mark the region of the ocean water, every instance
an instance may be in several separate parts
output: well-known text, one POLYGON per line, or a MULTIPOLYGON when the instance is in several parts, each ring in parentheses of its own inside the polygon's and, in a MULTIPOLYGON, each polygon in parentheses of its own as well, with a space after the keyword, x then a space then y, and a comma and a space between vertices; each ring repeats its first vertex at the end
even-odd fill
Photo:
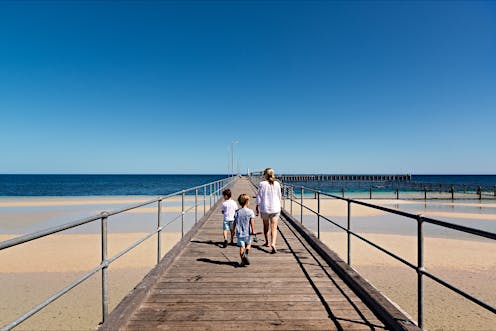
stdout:
MULTIPOLYGON (((224 178, 228 175, 222 174, 212 175, 0 175, 0 196, 102 196, 145 195, 164 195, 224 178)), ((412 181, 419 183, 448 184, 491 187, 496 186, 496 175, 412 175, 412 181)), ((337 185, 325 182, 292 182, 296 187, 301 185, 331 191, 343 185, 347 190, 368 191, 369 183, 349 182, 342 182, 337 185)), ((374 183, 376 190, 392 191, 393 187, 387 184, 374 183)))
POLYGON ((219 174, 217 175, 0 175, 0 196, 112 196, 135 195, 164 195, 179 191, 221 179, 228 175, 219 174))
POLYGON ((412 181, 416 182, 429 183, 444 184, 467 185, 496 186, 496 175, 412 175, 412 181))

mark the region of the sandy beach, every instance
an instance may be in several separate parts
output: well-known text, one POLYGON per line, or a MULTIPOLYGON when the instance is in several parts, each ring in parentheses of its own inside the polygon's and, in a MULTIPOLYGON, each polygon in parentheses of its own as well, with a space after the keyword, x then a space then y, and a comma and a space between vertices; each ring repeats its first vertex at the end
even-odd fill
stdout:
MULTIPOLYGON (((41 302, 99 264, 100 254, 100 236, 95 234, 64 234, 50 236, 15 247, 0 252, 0 291, 2 295, 0 302, 0 324, 3 325, 41 302)), ((92 330, 101 318, 101 277, 98 273, 68 293, 21 325, 16 330, 92 330)), ((110 309, 114 308, 118 303, 148 272, 156 263, 156 237, 152 237, 110 265, 109 270, 109 281, 110 309)), ((109 256, 112 256, 132 243, 146 235, 145 233, 125 233, 123 234, 109 234, 109 256)), ((162 237, 162 252, 163 256, 180 238, 180 233, 164 233, 162 237)), ((0 235, 0 241, 9 239, 14 236, 0 235)))
MULTIPOLYGON (((0 252, 0 289, 4 299, 0 303, 0 325, 6 323, 67 285, 100 262, 100 242, 99 227, 95 223, 95 228, 78 233, 64 232, 0 252)), ((425 265, 428 271, 494 305, 496 289, 496 243, 456 238, 426 237, 425 242, 425 265)), ((35 227, 44 228, 94 214, 103 209, 112 210, 149 200, 151 197, 77 197, 41 198, 0 198, 0 238, 1 242, 35 227)), ((99 273, 20 326, 19 330, 44 329, 49 330, 92 330, 101 318, 99 273)), ((416 273, 374 249, 369 249, 356 239, 352 239, 352 266, 415 319, 416 315, 416 273)), ((426 279, 425 284, 425 322, 428 330, 494 330, 495 318, 465 299, 426 279)), ((363 201, 438 217, 460 218, 479 224, 494 224, 496 203, 467 201, 428 201, 427 210, 423 201, 386 199, 368 200, 363 201)), ((153 237, 111 265, 109 269, 111 310, 132 289, 153 266, 156 260, 156 237, 153 237)), ((111 221, 112 230, 109 234, 109 256, 114 254, 144 236, 156 223, 156 206, 146 206, 111 221), (139 225, 130 227, 131 222, 139 225)), ((366 237, 416 264, 416 237, 399 233, 365 233, 366 237)), ((322 198, 321 210, 324 215, 344 220, 346 214, 346 202, 322 198)), ((336 232, 322 232, 322 240, 344 258, 346 255, 346 235, 336 232)), ((385 217, 384 212, 362 206, 352 206, 352 214, 356 224, 385 217)), ((181 209, 181 198, 172 198, 161 208, 165 219, 173 218, 181 209)), ((176 226, 163 234, 163 254, 180 239, 176 226)), ((317 210, 317 201, 309 198, 304 201, 311 208, 317 210)), ((188 208, 194 204, 194 197, 186 197, 185 201, 188 208)), ((300 214, 299 206, 292 205, 295 216, 300 214)), ((304 210, 305 220, 311 220, 310 212, 304 210)), ((199 211, 203 212, 203 201, 199 200, 199 211)))
MULTIPOLYGON (((155 197, 117 197, 103 196, 101 197, 42 197, 0 198, 0 234, 9 234, 28 233, 92 216, 98 215, 103 211, 112 211, 152 200, 155 197)), ((154 203, 113 216, 111 220, 123 220, 124 225, 117 226, 117 231, 134 233, 151 231, 151 228, 136 226, 145 219, 151 224, 157 215, 157 203, 154 203), (140 214, 146 218, 139 221, 140 214)), ((161 208, 164 223, 180 214, 182 209, 180 197, 172 197, 163 201, 161 208)), ((194 196, 186 196, 184 207, 187 212, 186 217, 194 217, 194 196)), ((210 199, 207 197, 204 205, 203 198, 197 200, 197 211, 200 218, 203 214, 205 205, 205 212, 209 210, 210 199)), ((84 232, 99 231, 97 227, 90 231, 90 227, 77 229, 84 232)))
MULTIPOLYGON (((472 203, 456 202, 450 203, 444 202, 430 201, 426 204, 431 205, 461 207, 470 207, 481 208, 479 213, 456 211, 422 211, 422 215, 430 217, 444 217, 468 219, 487 220, 496 221, 496 211, 492 208, 496 208, 496 204, 492 203, 472 203)), ((322 199, 320 203, 321 214, 331 217, 342 217, 347 216, 347 201, 328 199, 322 199)), ((406 205, 418 205, 424 203, 410 200, 368 199, 366 200, 358 200, 371 204, 379 205, 393 209, 403 209, 402 207, 406 205)), ((386 212, 365 206, 356 204, 352 204, 351 211, 353 217, 377 216, 386 214, 386 212)), ((318 204, 316 199, 304 199, 305 206, 317 212, 318 204)), ((300 212, 300 206, 293 202, 293 212, 299 214, 300 212)), ((303 215, 313 215, 314 213, 304 207, 303 215)), ((289 202, 286 202, 286 209, 289 209, 289 202)))
MULTIPOLYGON (((127 204, 131 205, 140 203, 155 199, 159 196, 89 196, 87 197, 0 197, 0 207, 48 207, 75 206, 102 205, 127 204)), ((165 203, 180 203, 182 199, 178 196, 174 196, 166 199, 164 199, 165 203)), ((190 202, 194 202, 195 196, 185 195, 185 201, 190 202)), ((203 195, 198 195, 198 202, 203 201, 203 195)), ((207 202, 210 201, 208 195, 206 198, 207 202)))
MULTIPOLYGON (((425 266, 428 271, 448 282, 493 305, 496 303, 496 253, 496 243, 490 243, 468 240, 441 238, 425 238, 425 266)), ((416 296, 417 273, 383 253, 354 238, 352 242, 352 265, 358 272, 416 320, 417 305, 416 296)), ((425 322, 427 330, 493 330, 496 323, 496 317, 492 314, 438 284, 426 278, 424 306, 425 322)), ((379 234, 366 234, 365 237, 411 262, 416 265, 416 237, 410 236, 379 234)), ((342 257, 346 257, 346 236, 342 233, 321 233, 321 240, 342 257)))

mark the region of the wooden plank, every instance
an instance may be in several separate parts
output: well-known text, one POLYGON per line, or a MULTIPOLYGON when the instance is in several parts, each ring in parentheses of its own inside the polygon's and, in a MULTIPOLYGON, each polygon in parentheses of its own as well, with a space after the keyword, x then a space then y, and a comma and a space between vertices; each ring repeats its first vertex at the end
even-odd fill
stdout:
MULTIPOLYGON (((325 310, 321 305, 317 305, 313 302, 294 302, 290 301, 276 302, 246 302, 242 301, 229 307, 229 311, 251 311, 255 312, 262 311, 275 310, 296 311, 325 310)), ((167 303, 163 303, 143 302, 140 309, 147 309, 145 308, 168 310, 186 310, 190 311, 192 307, 191 303, 179 303, 175 302, 167 303)), ((223 302, 198 302, 194 304, 195 309, 202 310, 210 310, 217 311, 215 310, 226 311, 226 304, 223 302)))
POLYGON ((213 312, 210 310, 202 310, 198 309, 186 311, 186 310, 173 311, 169 310, 157 310, 146 308, 142 308, 131 319, 131 321, 144 321, 148 320, 161 321, 231 321, 247 321, 270 320, 280 319, 283 320, 324 320, 328 318, 328 313, 324 310, 313 310, 309 311, 304 314, 296 314, 292 311, 286 311, 282 310, 276 311, 259 311, 255 314, 251 313, 246 314, 243 312, 227 310, 213 312))
MULTIPOLYGON (((233 293, 233 288, 232 283, 226 282, 223 287, 200 287, 192 288, 188 287, 174 288, 164 288, 159 285, 155 286, 149 294, 158 295, 214 295, 222 293, 233 293)), ((238 290, 234 293, 238 296, 241 291, 242 295, 257 295, 261 293, 268 294, 277 294, 281 293, 288 294, 315 294, 315 290, 312 286, 292 287, 273 287, 257 286, 251 285, 253 286, 236 287, 238 290)), ((319 293, 327 295, 354 295, 353 291, 349 289, 343 290, 328 286, 326 287, 318 288, 319 293)))
MULTIPOLYGON (((250 320, 240 321, 234 321, 230 320, 224 321, 136 321, 130 321, 125 330, 135 330, 139 329, 156 330, 203 330, 207 331, 230 330, 257 330, 261 331, 272 330, 331 330, 368 331, 372 329, 369 325, 363 323, 359 323, 347 321, 337 321, 335 325, 331 320, 327 319, 317 320, 291 320, 273 319, 275 320, 254 321, 250 320)), ((382 328, 377 327, 373 329, 381 330, 382 328)))
POLYGON ((186 295, 160 295, 152 294, 147 297, 145 302, 177 302, 184 303, 207 302, 224 302, 232 304, 235 304, 240 301, 240 296, 242 296, 244 302, 263 302, 286 301, 309 302, 320 302, 319 298, 313 293, 311 295, 299 294, 291 294, 287 295, 283 294, 271 295, 262 294, 250 295, 246 295, 239 293, 231 295, 224 294, 210 295, 194 295, 190 294, 186 295))
MULTIPOLYGON (((330 330, 330 331, 339 329, 328 320, 307 320, 283 321, 279 320, 251 321, 244 322, 238 321, 192 321, 188 322, 154 321, 131 321, 124 330, 188 330, 208 331, 231 330, 241 330, 239 331, 254 330, 264 331, 273 330, 330 330)), ((365 329, 361 329, 370 331, 370 328, 365 329)), ((359 328, 354 330, 360 331, 359 328)))
POLYGON ((284 282, 273 280, 266 281, 262 284, 243 283, 239 282, 235 283, 229 280, 214 282, 203 283, 177 282, 158 282, 155 284, 155 288, 160 289, 160 288, 167 289, 179 289, 188 288, 192 290, 199 289, 214 289, 221 290, 232 289, 234 283, 237 289, 238 288, 243 290, 247 288, 260 287, 265 289, 269 288, 276 289, 301 288, 312 289, 311 285, 308 283, 307 279, 299 281, 284 282))

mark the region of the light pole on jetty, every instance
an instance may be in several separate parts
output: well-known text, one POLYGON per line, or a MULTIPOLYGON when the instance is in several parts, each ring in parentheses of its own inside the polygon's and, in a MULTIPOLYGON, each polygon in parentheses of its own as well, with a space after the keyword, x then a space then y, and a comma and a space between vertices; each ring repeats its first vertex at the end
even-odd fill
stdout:
POLYGON ((239 141, 232 141, 231 146, 231 177, 235 176, 234 175, 234 145, 239 143, 239 141))
POLYGON ((226 147, 227 153, 227 176, 230 176, 231 172, 231 167, 230 169, 231 165, 231 157, 230 153, 231 155, 230 145, 227 145, 227 149, 226 147))

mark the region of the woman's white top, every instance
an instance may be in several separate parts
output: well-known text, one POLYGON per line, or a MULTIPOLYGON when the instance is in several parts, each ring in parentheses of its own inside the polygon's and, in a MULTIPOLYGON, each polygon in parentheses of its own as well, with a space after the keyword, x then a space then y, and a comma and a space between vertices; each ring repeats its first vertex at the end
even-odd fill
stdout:
POLYGON ((259 185, 256 200, 256 204, 259 205, 259 211, 265 213, 279 213, 281 210, 281 188, 279 182, 275 181, 272 185, 267 181, 262 181, 259 185))

